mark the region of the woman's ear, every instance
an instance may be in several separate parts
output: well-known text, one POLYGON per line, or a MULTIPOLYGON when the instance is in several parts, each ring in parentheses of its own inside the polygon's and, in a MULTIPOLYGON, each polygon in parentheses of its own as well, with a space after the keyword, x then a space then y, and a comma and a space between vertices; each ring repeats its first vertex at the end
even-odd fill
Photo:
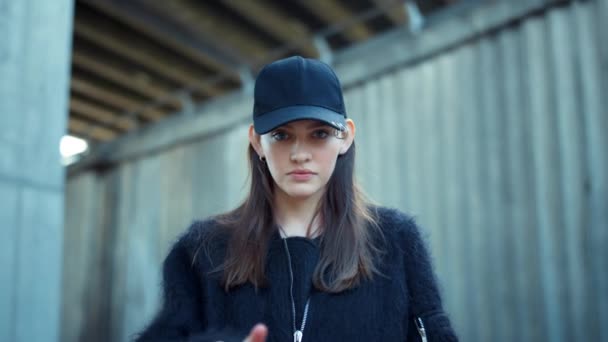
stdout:
POLYGON ((343 140, 343 145, 340 150, 340 155, 342 155, 346 153, 352 144, 353 143, 356 132, 356 126, 353 120, 351 119, 346 119, 346 125, 348 129, 347 132, 346 136, 343 140))
POLYGON ((249 135, 248 133, 249 140, 252 146, 260 158, 265 156, 262 154, 261 141, 260 143, 261 136, 255 132, 255 130, 253 124, 251 124, 249 128, 249 135))

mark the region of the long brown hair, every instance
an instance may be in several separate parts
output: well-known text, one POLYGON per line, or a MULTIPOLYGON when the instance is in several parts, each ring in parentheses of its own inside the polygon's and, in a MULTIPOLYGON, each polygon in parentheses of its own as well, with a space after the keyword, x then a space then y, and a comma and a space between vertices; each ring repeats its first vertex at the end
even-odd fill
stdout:
MULTIPOLYGON (((320 250, 320 258, 313 275, 313 285, 321 291, 336 293, 356 286, 364 279, 370 279, 378 272, 376 255, 381 252, 376 237, 384 238, 369 205, 354 178, 355 145, 354 141, 346 153, 338 157, 334 171, 328 182, 317 212, 322 218, 320 250)), ((226 291, 235 286, 250 282, 257 288, 266 286, 265 265, 267 249, 272 235, 276 227, 272 211, 274 182, 265 162, 259 159, 253 147, 249 144, 248 155, 251 180, 249 194, 240 206, 229 212, 216 217, 217 226, 221 231, 230 231, 224 262, 213 271, 222 271, 222 285, 226 291)), ((205 249, 210 245, 203 242, 205 249)))

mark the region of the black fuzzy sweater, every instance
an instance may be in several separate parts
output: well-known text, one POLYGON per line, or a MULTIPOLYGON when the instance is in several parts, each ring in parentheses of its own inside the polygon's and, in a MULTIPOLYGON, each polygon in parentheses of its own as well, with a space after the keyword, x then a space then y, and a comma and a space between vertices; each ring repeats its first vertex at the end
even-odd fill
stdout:
MULTIPOLYGON (((379 269, 384 276, 376 275, 372 281, 364 281, 356 288, 336 294, 320 292, 312 285, 312 275, 319 257, 319 240, 300 237, 290 237, 286 239, 291 260, 294 281, 293 292, 296 309, 296 326, 300 327, 306 300, 310 293, 310 304, 302 341, 318 342, 331 341, 421 341, 413 319, 418 316, 422 318, 429 341, 458 341, 444 312, 427 248, 414 221, 406 215, 396 210, 379 207, 376 211, 381 228, 386 238, 386 253, 382 255, 379 269)), ((283 241, 277 231, 273 236, 269 247, 266 272, 271 285, 256 292, 252 284, 245 284, 226 293, 219 284, 219 275, 209 275, 208 271, 219 264, 225 254, 226 240, 218 240, 210 254, 197 253, 193 263, 194 254, 201 236, 215 225, 213 220, 195 222, 174 245, 165 260, 163 268, 164 288, 164 304, 154 320, 136 337, 137 341, 242 341, 255 324, 261 322, 268 326, 269 332, 268 342, 293 341, 293 326, 288 257, 283 241)))

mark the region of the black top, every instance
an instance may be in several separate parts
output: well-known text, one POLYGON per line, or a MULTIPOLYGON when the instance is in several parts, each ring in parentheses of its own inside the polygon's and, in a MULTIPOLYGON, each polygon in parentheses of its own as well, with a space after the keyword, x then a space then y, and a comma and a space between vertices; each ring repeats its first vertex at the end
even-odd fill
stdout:
MULTIPOLYGON (((426 246, 414 221, 400 211, 379 207, 377 211, 381 228, 386 238, 385 254, 380 258, 379 269, 384 276, 375 275, 373 281, 364 281, 357 287, 334 295, 314 289, 311 278, 319 257, 319 238, 290 237, 286 239, 291 259, 294 281, 293 293, 296 306, 296 326, 300 327, 306 300, 310 294, 310 306, 302 341, 322 342, 327 341, 421 341, 412 319, 417 316, 422 318, 429 341, 457 341, 456 337, 444 312, 426 246)), ((293 326, 289 267, 287 255, 282 239, 277 230, 270 241, 266 270, 270 285, 255 291, 253 285, 249 283, 225 292, 219 283, 220 274, 208 274, 209 270, 221 263, 225 254, 226 239, 214 241, 210 255, 201 251, 193 258, 201 236, 214 225, 213 219, 194 223, 172 248, 164 263, 164 303, 158 315, 138 337, 137 341, 242 341, 256 323, 262 322, 268 326, 269 332, 268 342, 293 341, 293 326)))

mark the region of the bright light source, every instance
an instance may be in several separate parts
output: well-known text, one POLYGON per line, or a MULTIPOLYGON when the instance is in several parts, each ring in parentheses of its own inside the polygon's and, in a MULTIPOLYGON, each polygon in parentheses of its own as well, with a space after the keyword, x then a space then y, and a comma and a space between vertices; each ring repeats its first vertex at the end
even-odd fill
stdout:
POLYGON ((86 141, 82 139, 70 135, 66 135, 61 138, 60 145, 60 152, 63 158, 67 159, 75 156, 86 151, 88 149, 88 145, 86 141))

